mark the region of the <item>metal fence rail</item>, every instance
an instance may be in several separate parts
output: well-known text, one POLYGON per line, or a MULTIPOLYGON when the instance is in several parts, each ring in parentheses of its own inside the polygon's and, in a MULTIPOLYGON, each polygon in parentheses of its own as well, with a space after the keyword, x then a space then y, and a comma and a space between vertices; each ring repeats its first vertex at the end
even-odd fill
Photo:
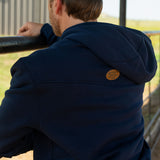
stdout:
POLYGON ((2 54, 14 52, 30 50, 33 50, 42 48, 47 47, 47 45, 43 38, 39 36, 37 37, 29 37, 15 36, 13 37, 1 37, 0 40, 0 54, 2 54))
POLYGON ((17 31, 20 27, 21 26, 28 21, 30 21, 40 23, 44 23, 49 22, 48 15, 48 8, 47 10, 48 4, 48 0, 0 0, 0 35, 16 35, 17 31))
POLYGON ((160 136, 160 31, 146 31, 148 32, 143 32, 152 40, 152 44, 154 48, 155 54, 157 59, 158 69, 154 79, 147 84, 145 90, 146 93, 148 90, 148 94, 144 99, 143 113, 145 121, 145 129, 144 136, 150 145, 152 152, 154 150, 155 146, 159 140, 160 136))

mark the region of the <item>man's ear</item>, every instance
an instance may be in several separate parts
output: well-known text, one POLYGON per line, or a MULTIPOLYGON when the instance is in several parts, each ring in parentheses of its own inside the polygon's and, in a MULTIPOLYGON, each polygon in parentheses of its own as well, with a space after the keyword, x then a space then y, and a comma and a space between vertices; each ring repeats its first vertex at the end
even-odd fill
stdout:
POLYGON ((62 1, 60 0, 54 0, 55 2, 56 7, 55 5, 56 8, 56 14, 61 14, 62 12, 62 1))

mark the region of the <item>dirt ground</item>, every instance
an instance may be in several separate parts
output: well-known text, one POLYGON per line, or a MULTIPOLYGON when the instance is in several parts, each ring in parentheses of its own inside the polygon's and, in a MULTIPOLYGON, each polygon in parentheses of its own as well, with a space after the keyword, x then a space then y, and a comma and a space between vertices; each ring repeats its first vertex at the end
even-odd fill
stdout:
POLYGON ((33 152, 29 152, 24 154, 11 158, 0 158, 0 160, 33 160, 33 152))
MULTIPOLYGON (((23 154, 19 156, 11 158, 12 159, 6 158, 1 158, 0 160, 33 160, 33 152, 30 152, 23 154)), ((152 160, 160 160, 160 142, 159 142, 156 147, 152 154, 152 160)))
MULTIPOLYGON (((33 160, 33 152, 30 152, 23 154, 19 156, 11 158, 12 159, 8 158, 1 158, 0 160, 33 160)), ((159 142, 156 147, 152 154, 152 160, 160 160, 160 142, 159 142)))

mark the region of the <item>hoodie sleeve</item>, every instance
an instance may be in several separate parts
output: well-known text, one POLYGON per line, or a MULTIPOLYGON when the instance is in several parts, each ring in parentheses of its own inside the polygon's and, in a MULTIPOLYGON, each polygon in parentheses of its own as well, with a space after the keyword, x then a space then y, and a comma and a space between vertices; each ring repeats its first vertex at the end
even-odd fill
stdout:
POLYGON ((35 114, 37 105, 36 102, 35 93, 35 89, 27 71, 26 70, 22 60, 21 59, 12 67, 11 71, 12 77, 10 89, 5 93, 5 98, 3 99, 2 104, 0 107, 0 158, 3 157, 10 157, 23 153, 32 149, 33 147, 33 141, 32 141, 34 133, 34 129, 32 128, 36 128, 36 124, 37 124, 36 120, 38 119, 35 114))
POLYGON ((59 40, 59 36, 58 38, 54 33, 52 28, 51 25, 50 26, 47 22, 46 24, 44 24, 41 30, 41 31, 40 35, 46 40, 48 45, 50 46, 51 45, 59 40))

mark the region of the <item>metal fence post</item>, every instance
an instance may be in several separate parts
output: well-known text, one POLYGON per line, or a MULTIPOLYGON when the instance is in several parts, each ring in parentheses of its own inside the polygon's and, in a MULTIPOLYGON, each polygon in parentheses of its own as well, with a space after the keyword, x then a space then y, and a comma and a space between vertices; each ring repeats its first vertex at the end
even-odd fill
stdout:
POLYGON ((122 26, 126 26, 126 12, 127 4, 127 0, 120 0, 120 17, 119 21, 121 21, 118 23, 122 26))
MULTIPOLYGON (((149 102, 148 106, 149 104, 148 109, 148 119, 149 123, 147 124, 150 124, 151 120, 151 99, 152 99, 151 95, 152 97, 151 92, 151 82, 149 82, 149 102)), ((149 130, 149 141, 151 141, 151 127, 149 130)))

